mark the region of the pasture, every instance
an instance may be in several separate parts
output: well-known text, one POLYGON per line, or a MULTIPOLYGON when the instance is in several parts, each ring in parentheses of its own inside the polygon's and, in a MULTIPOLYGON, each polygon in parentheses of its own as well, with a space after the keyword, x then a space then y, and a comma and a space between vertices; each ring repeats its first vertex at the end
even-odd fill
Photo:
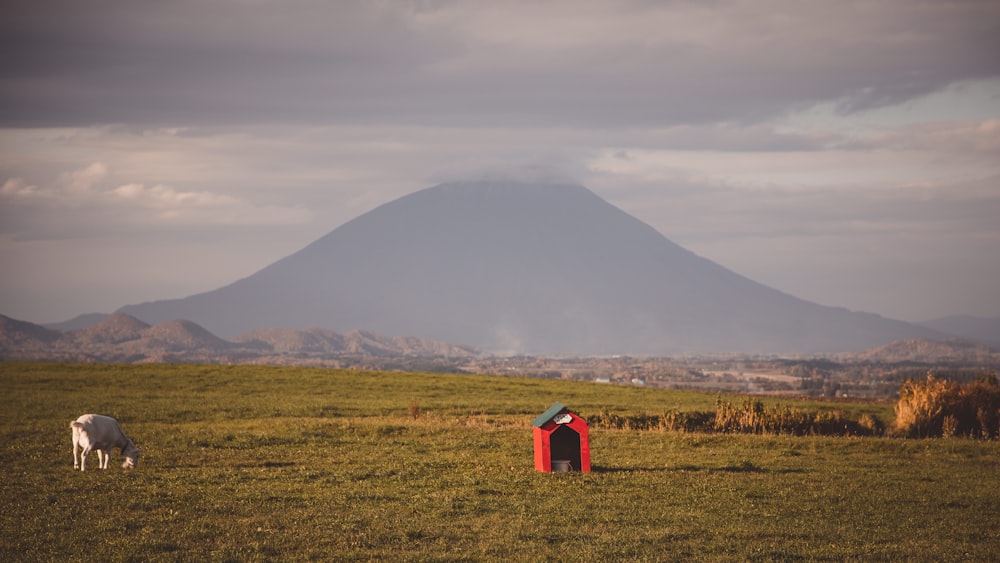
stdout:
MULTIPOLYGON (((604 411, 623 414, 712 409, 717 395, 524 378, 240 366, 0 363, 0 464, 0 560, 231 561, 370 560, 788 560, 995 560, 1000 552, 1000 442, 974 440, 771 436, 591 429, 592 474, 542 474, 533 470, 530 420, 559 400, 583 416, 604 411), (69 422, 87 411, 114 416, 143 452, 136 470, 123 470, 117 449, 107 471, 73 472, 69 422)), ((892 420, 891 404, 839 404, 835 407, 892 420)))

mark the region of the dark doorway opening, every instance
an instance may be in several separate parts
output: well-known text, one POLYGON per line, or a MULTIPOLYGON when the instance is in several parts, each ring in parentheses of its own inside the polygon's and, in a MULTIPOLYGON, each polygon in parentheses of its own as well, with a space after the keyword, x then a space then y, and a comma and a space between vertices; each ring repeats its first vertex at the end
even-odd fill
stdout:
POLYGON ((572 471, 580 471, 582 467, 581 462, 581 442, 579 433, 569 427, 561 424, 550 436, 550 446, 551 460, 570 460, 572 471))

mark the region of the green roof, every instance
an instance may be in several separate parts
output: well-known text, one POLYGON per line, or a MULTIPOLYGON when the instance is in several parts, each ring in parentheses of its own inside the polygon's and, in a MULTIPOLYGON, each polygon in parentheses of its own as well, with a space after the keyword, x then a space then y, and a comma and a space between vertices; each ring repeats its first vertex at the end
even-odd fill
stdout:
POLYGON ((550 420, 561 412, 567 408, 559 402, 556 402, 547 410, 532 421, 532 426, 541 427, 550 420))

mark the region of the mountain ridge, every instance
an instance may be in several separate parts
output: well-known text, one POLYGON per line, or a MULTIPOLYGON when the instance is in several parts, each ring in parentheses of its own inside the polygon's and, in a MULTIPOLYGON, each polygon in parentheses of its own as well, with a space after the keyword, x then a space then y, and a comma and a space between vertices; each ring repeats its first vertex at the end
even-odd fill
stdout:
POLYGON ((174 318, 188 318, 226 339, 260 326, 314 326, 342 332, 362 326, 380 333, 407 334, 438 341, 464 342, 489 352, 573 355, 711 353, 821 353, 859 350, 899 339, 944 337, 938 331, 874 315, 811 303, 746 278, 677 245, 649 226, 578 185, 483 182, 442 184, 404 196, 347 222, 300 250, 224 287, 184 298, 124 306, 118 310, 153 324, 174 318))
POLYGON ((289 363, 334 359, 345 356, 412 357, 472 357, 481 354, 477 349, 411 337, 387 337, 368 331, 353 331, 343 336, 325 329, 261 329, 247 333, 231 341, 221 339, 197 324, 186 320, 173 320, 151 325, 123 313, 115 313, 88 327, 62 332, 0 315, 0 359, 26 359, 96 361, 134 363, 138 362, 289 363))

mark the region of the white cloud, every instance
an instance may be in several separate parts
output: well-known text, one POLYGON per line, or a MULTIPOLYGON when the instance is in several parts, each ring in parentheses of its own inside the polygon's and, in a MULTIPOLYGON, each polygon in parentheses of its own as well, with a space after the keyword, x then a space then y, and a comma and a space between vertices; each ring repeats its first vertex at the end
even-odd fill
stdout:
POLYGON ((0 196, 15 198, 26 198, 35 197, 39 192, 36 186, 26 184, 21 178, 11 178, 6 180, 0 190, 0 196))
POLYGON ((137 199, 142 196, 142 195, 145 190, 144 185, 132 183, 133 184, 126 184, 114 189, 113 193, 121 198, 131 200, 137 199))
POLYGON ((233 197, 206 192, 180 192, 172 187, 160 184, 147 188, 141 184, 132 183, 119 186, 106 193, 124 202, 151 209, 166 209, 187 207, 196 208, 223 208, 241 204, 239 200, 233 197))
POLYGON ((169 228, 181 226, 200 226, 214 228, 221 226, 265 226, 296 224, 308 221, 313 214, 303 206, 285 205, 259 205, 234 196, 206 191, 186 191, 164 184, 145 185, 136 181, 115 185, 112 170, 105 162, 95 162, 83 167, 59 174, 51 185, 30 185, 20 178, 7 179, 0 190, 0 200, 3 204, 4 231, 20 238, 31 239, 54 237, 91 236, 129 231, 138 232, 155 228, 169 228))
POLYGON ((102 162, 95 162, 85 167, 69 172, 61 174, 57 181, 58 190, 63 192, 67 195, 73 196, 86 197, 91 194, 96 186, 106 181, 109 175, 109 171, 107 165, 102 162))

